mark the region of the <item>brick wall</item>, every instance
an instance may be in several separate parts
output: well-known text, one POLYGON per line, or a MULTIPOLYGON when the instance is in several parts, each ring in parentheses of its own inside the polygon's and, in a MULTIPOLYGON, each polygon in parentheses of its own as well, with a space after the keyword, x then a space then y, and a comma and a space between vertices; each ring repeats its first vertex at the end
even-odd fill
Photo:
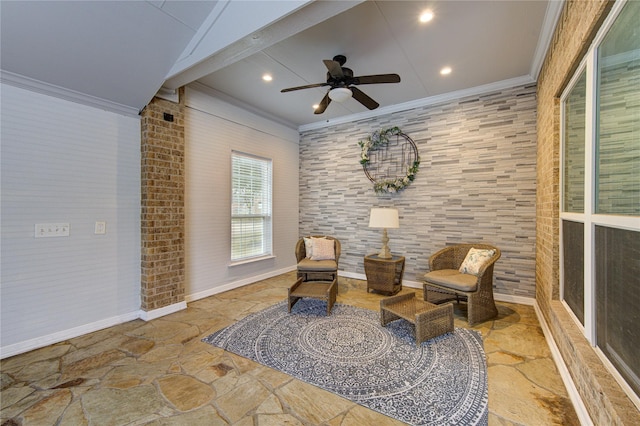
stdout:
MULTIPOLYGON (((184 105, 157 98, 153 98, 141 114, 141 187, 141 309, 147 311, 182 302, 185 298, 184 197, 184 155, 185 147, 184 124, 184 105), (164 114, 172 115, 173 122, 170 117, 164 114)), ((184 99, 182 90, 179 99, 184 99)))
POLYGON ((584 56, 613 3, 605 0, 591 1, 566 1, 538 80, 538 111, 537 128, 538 132, 537 173, 536 244, 536 301, 551 331, 583 402, 594 423, 599 425, 622 424, 640 424, 640 416, 638 411, 605 368, 589 343, 569 316, 559 300, 559 200, 560 96, 584 56))

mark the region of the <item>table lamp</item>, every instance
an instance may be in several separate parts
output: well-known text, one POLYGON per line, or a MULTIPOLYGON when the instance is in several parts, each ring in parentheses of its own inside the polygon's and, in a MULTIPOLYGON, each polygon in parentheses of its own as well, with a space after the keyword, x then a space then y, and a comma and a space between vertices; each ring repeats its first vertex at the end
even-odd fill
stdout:
POLYGON ((370 215, 369 227, 374 228, 383 228, 383 233, 382 240, 383 246, 378 256, 384 259, 391 259, 392 257, 391 253, 387 244, 389 240, 387 233, 387 228, 399 228, 399 221, 398 210, 394 208, 371 208, 370 215))

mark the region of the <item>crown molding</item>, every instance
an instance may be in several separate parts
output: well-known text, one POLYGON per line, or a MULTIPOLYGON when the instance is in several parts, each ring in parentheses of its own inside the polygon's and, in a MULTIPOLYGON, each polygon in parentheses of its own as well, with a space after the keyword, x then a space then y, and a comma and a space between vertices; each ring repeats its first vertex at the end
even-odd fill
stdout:
POLYGON ((566 0, 552 0, 548 2, 542 26, 531 67, 530 74, 535 80, 537 80, 553 36, 556 26, 566 0))
POLYGON ((525 85, 535 83, 535 81, 531 76, 527 75, 510 79, 466 89, 446 93, 399 104, 384 107, 371 111, 349 115, 314 123, 299 126, 297 131, 301 132, 323 128, 389 114, 452 101, 471 96, 475 96, 525 85))
POLYGON ((117 103, 107 100, 82 93, 62 87, 34 79, 4 70, 0 70, 0 83, 6 84, 46 95, 89 106, 127 116, 138 117, 140 111, 136 108, 117 103))

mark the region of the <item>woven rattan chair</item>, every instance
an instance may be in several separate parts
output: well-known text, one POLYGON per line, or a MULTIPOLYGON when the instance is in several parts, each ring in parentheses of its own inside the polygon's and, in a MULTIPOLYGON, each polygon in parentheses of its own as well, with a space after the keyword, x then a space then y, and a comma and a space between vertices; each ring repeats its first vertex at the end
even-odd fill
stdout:
POLYGON ((338 277, 338 269, 339 259, 341 252, 341 245, 339 240, 330 236, 312 236, 315 238, 325 238, 334 241, 335 260, 314 260, 306 257, 306 251, 304 238, 300 238, 296 244, 295 253, 297 261, 297 278, 301 278, 305 281, 332 281, 338 277))
POLYGON ((425 274, 423 286, 424 292, 424 300, 433 303, 440 303, 451 300, 467 300, 468 322, 471 326, 496 317, 498 313, 493 296, 493 271, 495 262, 500 258, 501 252, 498 248, 487 244, 459 244, 444 248, 433 254, 429 260, 430 272, 425 274), (470 248, 494 250, 494 254, 480 269, 477 275, 463 274, 458 271, 470 248))

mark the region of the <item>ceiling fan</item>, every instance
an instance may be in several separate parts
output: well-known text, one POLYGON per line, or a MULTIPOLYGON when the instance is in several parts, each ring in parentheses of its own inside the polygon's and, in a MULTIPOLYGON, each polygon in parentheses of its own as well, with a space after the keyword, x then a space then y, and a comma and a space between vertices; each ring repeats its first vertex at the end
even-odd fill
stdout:
POLYGON ((320 114, 324 112, 332 100, 342 102, 350 97, 354 98, 367 108, 372 110, 378 107, 378 103, 355 86, 365 84, 394 83, 400 83, 400 76, 397 74, 383 74, 354 77, 351 69, 343 66, 347 58, 343 55, 337 55, 331 60, 322 60, 328 70, 326 82, 282 89, 281 93, 310 88, 330 86, 330 88, 325 95, 317 108, 315 109, 314 114, 320 114))

